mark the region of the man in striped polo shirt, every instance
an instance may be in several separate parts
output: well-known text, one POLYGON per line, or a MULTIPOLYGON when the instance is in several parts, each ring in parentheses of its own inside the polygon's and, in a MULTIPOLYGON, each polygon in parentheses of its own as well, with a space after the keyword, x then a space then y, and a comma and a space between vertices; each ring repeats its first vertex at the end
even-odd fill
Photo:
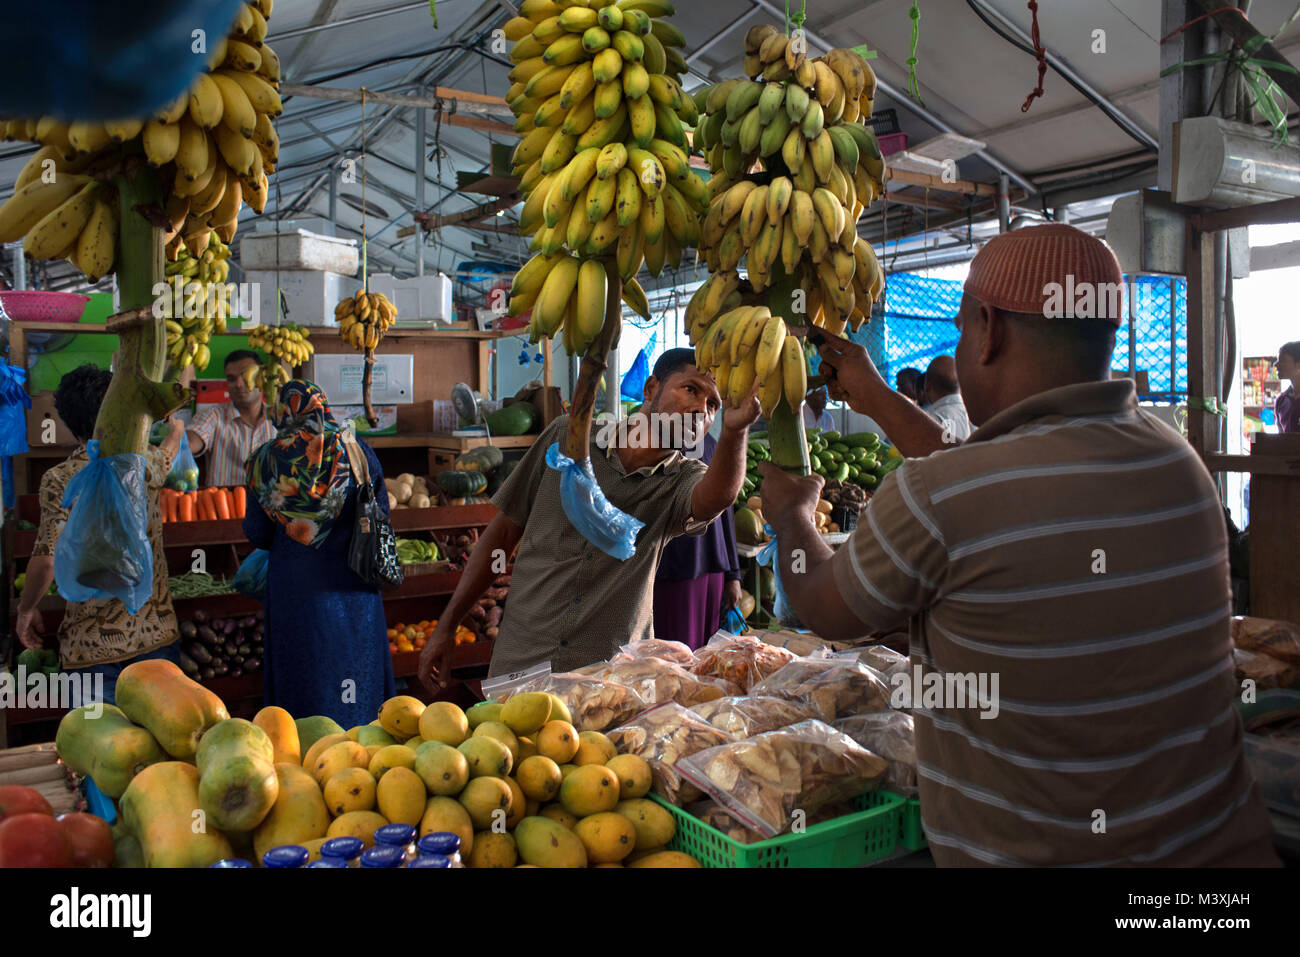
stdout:
POLYGON ((821 351, 833 394, 882 424, 909 459, 882 483, 847 544, 833 554, 814 533, 812 515, 822 481, 764 469, 763 512, 777 531, 785 590, 800 619, 825 638, 846 639, 909 625, 913 673, 903 687, 914 706, 920 794, 927 836, 939 865, 1239 866, 1276 864, 1268 819, 1243 752, 1229 637, 1230 596, 1225 527, 1215 485, 1187 442, 1137 406, 1133 381, 1108 379, 1118 314, 1109 291, 1123 280, 1110 248, 1072 227, 1052 224, 999 235, 972 262, 959 315, 958 376, 976 432, 961 445, 882 381, 862 349, 838 340, 821 351), (1088 290, 1094 299, 1060 304, 1062 290, 1088 290))

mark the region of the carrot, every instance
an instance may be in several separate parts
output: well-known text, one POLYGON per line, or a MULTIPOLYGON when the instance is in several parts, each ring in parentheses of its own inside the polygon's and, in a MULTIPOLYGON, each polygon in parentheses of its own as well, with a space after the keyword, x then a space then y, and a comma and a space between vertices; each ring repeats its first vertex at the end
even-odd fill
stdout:
POLYGON ((180 495, 178 503, 179 516, 179 520, 183 522, 193 522, 195 518, 196 493, 192 492, 187 492, 180 495))
POLYGON ((215 509, 215 518, 222 520, 228 520, 232 517, 231 508, 231 504, 228 491, 223 488, 213 488, 211 495, 211 501, 215 509))
POLYGON ((164 523, 170 521, 169 511, 170 503, 170 490, 163 488, 160 492, 160 508, 161 518, 164 523))
POLYGON ((178 521, 179 515, 179 505, 180 493, 174 490, 164 490, 164 497, 163 501, 164 511, 164 521, 170 522, 174 522, 178 521))
POLYGON ((236 486, 233 490, 233 498, 235 507, 236 517, 243 519, 246 515, 246 490, 244 486, 236 486))
POLYGON ((215 520, 216 516, 215 506, 212 499, 213 493, 213 489, 204 489, 199 492, 199 501, 202 512, 201 519, 206 520, 215 520))

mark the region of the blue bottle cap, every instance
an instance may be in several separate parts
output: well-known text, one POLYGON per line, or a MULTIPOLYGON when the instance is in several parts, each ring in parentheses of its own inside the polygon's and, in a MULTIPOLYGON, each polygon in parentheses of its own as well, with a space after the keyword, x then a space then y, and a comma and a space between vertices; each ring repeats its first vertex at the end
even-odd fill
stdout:
POLYGON ((327 841, 321 847, 320 854, 322 858, 335 858, 350 861, 356 859, 364 849, 364 843, 360 838, 350 837, 338 837, 327 841))
POLYGON ((406 866, 410 867, 431 868, 451 868, 451 862, 449 858, 443 855, 431 854, 422 854, 406 866))
POLYGON ((236 858, 232 858, 218 861, 208 866, 211 868, 247 868, 251 869, 253 867, 252 863, 244 859, 236 858))
POLYGON ((296 868, 304 866, 307 862, 310 855, 306 848, 298 845, 285 845, 273 848, 265 853, 262 860, 263 866, 267 868, 296 868))
POLYGON ((343 861, 337 858, 327 858, 323 857, 319 859, 311 862, 306 865, 307 868, 326 868, 349 869, 347 864, 343 861))
POLYGON ((432 855, 440 855, 448 857, 459 852, 461 844, 461 840, 458 835, 448 832, 433 832, 420 837, 417 843, 417 847, 421 854, 432 855))
POLYGON ((416 828, 408 824, 392 823, 381 827, 374 832, 375 845, 397 847, 405 847, 414 841, 417 833, 416 828))
POLYGON ((404 851, 400 847, 379 845, 366 850, 361 856, 361 867, 366 868, 396 868, 401 866, 405 858, 404 851))

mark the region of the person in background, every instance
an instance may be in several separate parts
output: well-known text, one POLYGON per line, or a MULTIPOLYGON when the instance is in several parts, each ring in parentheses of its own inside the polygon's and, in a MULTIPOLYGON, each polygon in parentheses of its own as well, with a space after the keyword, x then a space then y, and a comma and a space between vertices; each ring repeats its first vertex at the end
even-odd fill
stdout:
MULTIPOLYGON (((694 650, 706 644, 719 628, 724 614, 733 607, 738 607, 741 599, 741 575, 732 509, 724 509, 701 536, 684 535, 670 541, 663 550, 654 585, 653 624, 655 638, 682 642, 694 650)), ((711 463, 717 443, 712 435, 705 435, 701 460, 706 464, 711 463)))
POLYGON ((608 501, 645 524, 637 536, 635 553, 625 562, 602 551, 573 526, 562 507, 560 473, 546 464, 547 449, 566 440, 569 419, 563 415, 545 429, 492 499, 499 512, 479 540, 432 637, 420 654, 419 679, 431 693, 448 681, 456 628, 494 579, 493 556, 509 555, 518 548, 509 597, 489 668, 489 676, 512 673, 550 660, 553 672, 573 670, 607 658, 626 642, 653 637, 653 583, 663 546, 680 535, 699 534, 734 503, 744 481, 748 429, 760 412, 756 389, 737 406, 725 407, 712 376, 696 367, 694 349, 670 349, 658 358, 644 388, 645 401, 638 415, 649 417, 650 429, 631 423, 612 435, 592 429, 588 462, 608 501), (695 437, 705 434, 721 410, 724 426, 709 466, 682 453, 697 446, 693 436, 664 435, 655 423, 688 424, 695 437))
POLYGON ((921 394, 918 384, 922 381, 923 375, 920 370, 911 367, 907 367, 899 371, 896 376, 896 391, 907 398, 915 404, 919 404, 921 400, 921 394))
POLYGON ((819 387, 808 392, 806 396, 802 415, 805 428, 817 428, 823 431, 834 429, 834 422, 830 413, 826 410, 827 394, 825 387, 819 387))
POLYGON ((884 421, 906 460, 882 481, 847 542, 835 553, 817 536, 812 518, 822 482, 819 476, 797 478, 763 463, 763 514, 776 530, 783 569, 797 548, 806 573, 783 577, 787 597, 804 624, 828 641, 908 628, 913 675, 895 694, 912 703, 923 828, 940 866, 1276 866, 1270 821, 1244 750, 1242 723, 1232 704, 1242 691, 1233 674, 1227 535, 1216 485, 1185 438, 1137 405, 1134 380, 1109 378, 1120 316, 1053 318, 1046 305, 1050 288, 1120 288, 1121 270, 1109 246, 1072 226, 1049 223, 995 236, 974 256, 958 316, 957 369, 977 432, 959 446, 944 445, 941 427, 888 387, 859 345, 833 338, 820 346, 831 394, 884 421))
POLYGON ((1297 392, 1297 385, 1300 381, 1300 340, 1287 343, 1280 347, 1275 365, 1277 377, 1281 380, 1289 380, 1292 384, 1279 395, 1275 402, 1274 410, 1277 426, 1280 433, 1300 433, 1300 396, 1297 392))
MULTIPOLYGON (((168 569, 163 545, 160 493, 179 446, 182 425, 175 419, 162 445, 145 450, 148 511, 148 535, 153 554, 153 593, 133 616, 119 599, 97 599, 84 602, 68 602, 57 632, 61 666, 64 671, 103 676, 103 703, 114 704, 117 675, 130 663, 147 658, 163 658, 179 665, 178 625, 168 584, 168 569)), ((92 365, 83 365, 64 375, 55 394, 56 412, 80 445, 68 459, 45 472, 40 484, 41 519, 18 610, 17 631, 20 642, 27 648, 42 648, 43 620, 37 606, 54 580, 54 549, 70 512, 61 504, 68 481, 89 462, 85 445, 93 436, 97 416, 113 374, 92 365)))
MULTIPOLYGON (((347 728, 373 720, 381 704, 396 693, 380 590, 366 585, 349 567, 348 556, 358 497, 345 430, 334 420, 324 393, 313 383, 294 379, 281 388, 274 413, 278 430, 274 439, 254 451, 246 466, 249 504, 242 528, 253 546, 269 550, 265 610, 264 698, 267 704, 281 706, 294 715, 327 715, 347 728)), ((387 514, 388 498, 381 467, 370 446, 358 440, 352 447, 365 457, 376 502, 387 514)))
MULTIPOLYGON (((260 364, 259 356, 251 350, 242 349, 230 352, 223 366, 230 402, 209 409, 197 416, 187 431, 189 445, 196 458, 206 454, 204 486, 237 486, 244 482, 246 460, 252 452, 276 436, 276 428, 266 416, 261 392, 247 385, 244 378, 246 371, 260 364)), ((182 382, 192 381, 193 373, 190 366, 182 382)))
POLYGON ((947 441, 956 442, 965 441, 972 433, 971 423, 959 390, 955 361, 953 356, 938 356, 929 364, 924 377, 925 394, 928 401, 926 411, 944 426, 944 435, 950 437, 947 441))

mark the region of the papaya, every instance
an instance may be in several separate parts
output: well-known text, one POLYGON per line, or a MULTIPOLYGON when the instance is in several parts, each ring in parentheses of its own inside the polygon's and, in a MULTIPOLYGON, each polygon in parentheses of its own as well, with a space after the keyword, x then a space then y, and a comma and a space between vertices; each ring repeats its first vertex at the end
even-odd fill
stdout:
POLYGON ((265 706, 253 717, 253 723, 266 733, 274 748, 274 763, 287 763, 300 764, 302 759, 300 739, 296 723, 288 711, 277 706, 265 706))
POLYGON ((270 739, 262 729, 245 719, 232 718, 215 725, 204 734, 196 754, 196 763, 200 776, 200 803, 211 824, 223 830, 250 831, 259 825, 275 804, 280 789, 274 765, 274 748, 270 739))
POLYGON ((193 760, 201 738, 208 729, 229 717, 226 707, 219 697, 198 683, 185 676, 178 666, 164 659, 146 659, 126 666, 119 675, 116 687, 117 707, 134 723, 148 729, 165 752, 172 757, 184 761, 193 760))
POLYGON ((114 848, 113 868, 145 868, 143 852, 138 841, 135 836, 124 829, 115 828, 113 832, 114 848))
POLYGON ((270 811, 253 833, 254 848, 258 861, 271 848, 287 844, 301 844, 306 841, 324 838, 330 822, 330 816, 320 790, 311 776, 295 762, 275 763, 274 769, 279 783, 278 795, 270 811))
POLYGON ((206 817, 201 808, 199 794, 200 775, 196 767, 186 762, 166 761, 147 766, 132 779, 121 799, 119 807, 125 828, 139 843, 145 866, 152 868, 201 868, 234 855, 232 844, 206 817))
POLYGON ((298 732, 300 747, 305 765, 306 754, 319 739, 328 735, 341 734, 345 733, 345 729, 332 719, 326 716, 317 715, 296 719, 295 724, 298 732))
POLYGON ((149 765, 167 760, 167 756, 149 731, 132 723, 120 709, 111 705, 102 705, 102 713, 97 718, 87 715, 95 706, 86 706, 69 711, 60 722, 56 736, 56 748, 65 765, 75 772, 91 778, 103 793, 113 799, 120 798, 133 777, 149 765))

